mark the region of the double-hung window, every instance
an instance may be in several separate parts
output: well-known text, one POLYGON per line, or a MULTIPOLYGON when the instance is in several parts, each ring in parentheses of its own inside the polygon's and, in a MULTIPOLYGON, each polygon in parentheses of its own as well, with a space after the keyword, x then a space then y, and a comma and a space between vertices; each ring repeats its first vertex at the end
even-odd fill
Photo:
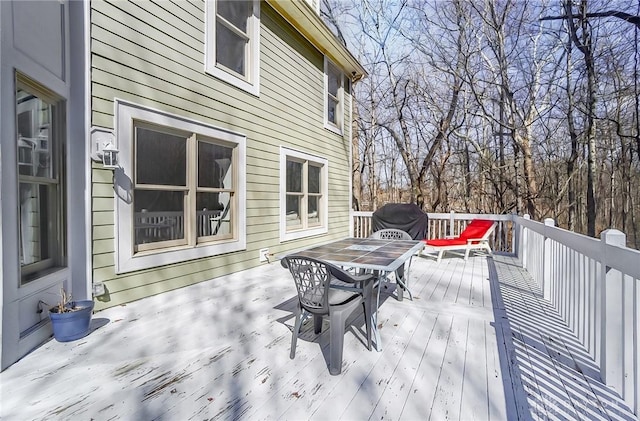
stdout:
POLYGON ((325 127, 339 134, 342 134, 343 126, 343 114, 344 76, 340 69, 325 57, 325 127))
POLYGON ((66 225, 64 206, 64 161, 62 156, 65 120, 65 104, 45 88, 21 75, 16 76, 16 116, 19 193, 18 201, 19 211, 19 252, 21 268, 21 286, 66 265, 65 241, 66 225))
POLYGON ((186 244, 197 244, 232 237, 235 211, 234 158, 234 146, 188 132, 180 132, 167 127, 150 125, 144 122, 134 121, 135 163, 134 210, 135 252, 186 244), (190 176, 193 171, 196 177, 190 176))
POLYGON ((281 147, 281 241, 295 239, 327 232, 327 191, 327 160, 322 158, 281 147))
POLYGON ((205 67, 207 72, 216 77, 255 95, 259 95, 259 29, 260 9, 258 0, 208 0, 206 12, 206 48, 205 67))
POLYGON ((243 177, 245 157, 245 140, 243 136, 187 119, 118 102, 118 136, 123 154, 121 161, 124 170, 131 178, 131 191, 119 198, 117 207, 118 243, 124 246, 118 249, 117 271, 122 272, 245 249, 245 206, 243 177), (130 159, 126 152, 130 150, 130 159))

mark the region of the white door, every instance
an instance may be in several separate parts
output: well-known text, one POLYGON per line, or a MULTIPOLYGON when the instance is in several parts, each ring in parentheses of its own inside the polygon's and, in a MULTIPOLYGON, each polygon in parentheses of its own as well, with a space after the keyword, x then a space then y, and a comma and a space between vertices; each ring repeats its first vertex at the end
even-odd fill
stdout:
POLYGON ((0 1, 0 59, 2 63, 0 70, 0 240, 1 358, 0 369, 4 369, 51 336, 48 307, 58 302, 60 290, 63 285, 77 300, 90 297, 90 282, 87 275, 88 266, 89 196, 88 190, 89 171, 86 136, 86 99, 85 86, 88 75, 86 67, 86 26, 89 19, 89 2, 61 1, 0 1))
POLYGON ((19 273, 15 280, 15 303, 18 307, 18 327, 19 334, 18 353, 23 354, 46 339, 51 333, 48 323, 48 308, 58 302, 61 287, 70 288, 65 284, 69 277, 67 253, 67 234, 65 166, 66 101, 50 91, 44 86, 17 72, 15 94, 17 170, 17 231, 16 254, 19 264, 19 273))

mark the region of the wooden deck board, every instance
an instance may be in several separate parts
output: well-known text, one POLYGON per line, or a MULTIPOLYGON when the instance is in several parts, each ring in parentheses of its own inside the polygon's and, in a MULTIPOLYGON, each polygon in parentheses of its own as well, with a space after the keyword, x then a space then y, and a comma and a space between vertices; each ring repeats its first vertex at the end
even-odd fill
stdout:
POLYGON ((394 356, 396 363, 393 372, 386 383, 383 391, 376 403, 370 418, 375 419, 383 419, 394 418, 401 414, 405 406, 421 407, 423 413, 429 409, 411 393, 411 386, 416 375, 417 369, 423 357, 423 350, 428 343, 436 323, 435 315, 421 312, 419 322, 412 330, 409 335, 405 335, 402 342, 404 348, 394 356))
MULTIPOLYGON (((391 339, 384 343, 384 350, 374 369, 368 372, 365 380, 368 384, 367 393, 357 393, 342 412, 338 416, 345 419, 360 419, 364 416, 368 417, 381 409, 380 403, 382 398, 389 389, 393 387, 393 383, 401 380, 398 376, 398 366, 404 358, 408 346, 412 337, 411 332, 415 331, 424 314, 423 312, 417 313, 408 313, 406 318, 398 321, 401 327, 391 339)), ((323 419, 325 415, 330 415, 328 409, 332 404, 333 400, 328 400, 324 404, 325 409, 317 414, 317 419, 323 419)))
POLYGON ((503 342, 498 338, 502 338, 502 330, 504 323, 500 322, 494 322, 496 329, 484 324, 485 338, 484 346, 487 358, 487 379, 488 401, 488 418, 491 420, 522 419, 527 418, 519 416, 518 405, 524 405, 523 399, 515 398, 519 396, 513 386, 514 380, 511 375, 512 371, 507 367, 503 370, 502 365, 508 366, 508 361, 504 361, 506 356, 504 353, 501 362, 500 351, 503 347, 503 342))
POLYGON ((364 345, 364 317, 359 313, 350 318, 345 338, 342 375, 332 377, 328 371, 328 321, 319 335, 314 334, 311 319, 302 329, 294 360, 288 359, 296 292, 288 273, 275 263, 95 313, 91 335, 72 343, 47 342, 0 375, 0 416, 3 420, 88 419, 215 419, 219 420, 302 419, 504 420, 509 419, 635 419, 617 393, 602 384, 595 365, 556 310, 541 298, 537 287, 511 256, 475 256, 466 261, 450 253, 438 264, 432 258, 414 257, 409 280, 415 300, 396 301, 392 282, 383 291, 378 318, 384 351, 368 351, 364 345))
POLYGON ((436 394, 442 367, 445 356, 446 347, 453 320, 453 316, 447 315, 438 315, 435 325, 421 359, 420 365, 410 389, 414 399, 422 404, 410 405, 406 405, 401 414, 400 419, 406 420, 425 419, 432 413, 432 409, 436 394))
POLYGON ((450 419, 461 419, 460 409, 464 368, 465 362, 464 357, 468 328, 468 319, 464 318, 454 317, 446 346, 435 396, 431 410, 430 418, 435 420, 450 419))
POLYGON ((465 351, 464 382, 462 386, 462 399, 460 411, 461 414, 471 414, 471 419, 478 420, 489 420, 489 411, 488 368, 489 362, 487 356, 485 345, 485 324, 481 321, 470 318, 468 329, 468 339, 465 351))

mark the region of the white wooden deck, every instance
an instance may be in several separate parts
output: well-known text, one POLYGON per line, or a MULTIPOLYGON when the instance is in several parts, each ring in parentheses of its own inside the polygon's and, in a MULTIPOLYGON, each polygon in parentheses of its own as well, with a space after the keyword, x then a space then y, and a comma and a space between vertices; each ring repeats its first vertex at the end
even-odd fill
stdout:
POLYGON ((428 258, 413 258, 411 285, 415 300, 399 302, 383 293, 379 316, 384 352, 367 351, 363 343, 363 318, 355 316, 346 335, 342 375, 328 375, 328 330, 316 337, 311 322, 299 341, 295 360, 289 359, 295 284, 278 262, 94 314, 92 334, 81 340, 64 344, 52 340, 0 374, 1 420, 80 419, 179 420, 228 419, 343 419, 347 420, 376 419, 436 420, 449 419, 589 419, 636 420, 617 394, 600 383, 596 367, 550 306, 542 300, 535 285, 512 257, 496 256, 493 260, 477 256, 466 261, 451 254, 439 264, 428 258))

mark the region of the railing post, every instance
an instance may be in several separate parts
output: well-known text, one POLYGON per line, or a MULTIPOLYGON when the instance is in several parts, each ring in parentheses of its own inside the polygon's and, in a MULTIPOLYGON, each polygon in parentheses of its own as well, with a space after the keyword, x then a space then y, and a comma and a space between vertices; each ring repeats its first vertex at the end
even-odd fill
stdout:
MULTIPOLYGON (((545 233, 544 239, 543 250, 543 277, 542 281, 543 285, 543 296, 545 300, 551 301, 551 294, 552 272, 552 260, 553 262, 552 254, 551 239, 548 238, 545 233)), ((554 227, 556 222, 551 218, 547 218, 543 221, 545 226, 554 227)))
POLYGON ((601 348, 600 361, 601 373, 604 383, 614 388, 622 394, 624 390, 624 380, 625 374, 623 365, 624 359, 624 306, 623 277, 622 273, 609 267, 607 263, 608 257, 612 252, 610 246, 624 247, 626 243, 626 237, 624 233, 614 229, 608 229, 601 233, 602 250, 601 271, 601 283, 597 286, 596 295, 601 297, 601 326, 600 344, 601 348))
MULTIPOLYGON (((516 255, 519 260, 520 257, 519 253, 519 249, 521 230, 520 225, 516 223, 517 216, 513 211, 510 216, 512 224, 511 243, 511 247, 510 252, 516 255)), ((505 231, 505 238, 506 244, 509 244, 509 240, 507 235, 508 225, 505 221, 503 224, 505 231)))
MULTIPOLYGON (((517 252, 519 257, 521 261, 522 267, 526 269, 527 267, 527 253, 529 245, 528 244, 528 229, 521 225, 520 224, 518 231, 518 248, 517 252)), ((522 218, 526 220, 530 220, 530 214, 525 214, 522 218)))
POLYGON ((455 212, 456 211, 451 210, 450 213, 450 219, 449 232, 449 236, 453 237, 454 236, 456 235, 454 231, 455 212))
MULTIPOLYGON (((517 225, 516 222, 517 214, 513 210, 511 214, 512 230, 511 248, 510 252, 516 254, 516 257, 519 257, 518 253, 518 249, 520 240, 521 228, 516 229, 517 225)), ((509 239, 507 233, 507 224, 505 223, 503 224, 505 233, 504 236, 505 240, 508 244, 509 239)))
POLYGON ((349 228, 350 236, 354 237, 358 237, 356 232, 355 231, 355 226, 354 221, 355 217, 354 215, 354 211, 351 207, 349 210, 349 228))

